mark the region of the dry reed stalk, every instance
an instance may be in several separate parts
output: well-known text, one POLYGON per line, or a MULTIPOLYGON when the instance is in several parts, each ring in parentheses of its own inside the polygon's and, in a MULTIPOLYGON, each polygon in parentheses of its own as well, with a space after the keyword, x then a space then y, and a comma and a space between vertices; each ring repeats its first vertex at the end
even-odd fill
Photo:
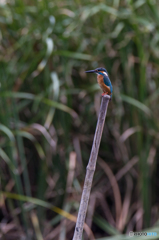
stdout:
POLYGON ((87 167, 86 175, 83 189, 82 196, 79 209, 77 220, 74 233, 73 240, 81 240, 82 238, 83 228, 85 220, 90 194, 93 178, 96 166, 96 164, 98 153, 102 135, 104 125, 107 111, 108 104, 110 99, 110 96, 108 95, 104 95, 102 98, 100 109, 99 113, 98 120, 94 137, 94 139, 91 152, 89 161, 87 167))

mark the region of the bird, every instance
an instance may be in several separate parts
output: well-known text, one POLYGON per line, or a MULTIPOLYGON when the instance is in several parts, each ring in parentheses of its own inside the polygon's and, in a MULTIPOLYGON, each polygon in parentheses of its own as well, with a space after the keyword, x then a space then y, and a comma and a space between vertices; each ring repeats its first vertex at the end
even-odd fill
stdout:
POLYGON ((103 91, 103 92, 102 96, 106 95, 110 95, 110 97, 112 96, 113 88, 110 80, 109 77, 108 73, 106 69, 102 67, 98 67, 100 68, 97 68, 93 70, 84 71, 87 73, 96 73, 97 75, 97 81, 100 87, 103 91))

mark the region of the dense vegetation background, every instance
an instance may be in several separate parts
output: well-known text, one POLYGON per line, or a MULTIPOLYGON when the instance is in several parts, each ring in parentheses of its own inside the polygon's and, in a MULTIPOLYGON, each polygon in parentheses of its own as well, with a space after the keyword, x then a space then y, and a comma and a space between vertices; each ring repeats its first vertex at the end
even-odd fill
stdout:
POLYGON ((65 0, 15 0, 11 1, 1 0, 0 5, 0 149, 0 182, 2 191, 0 199, 0 238, 4 240, 17 239, 58 240, 72 239, 74 228, 74 223, 69 215, 64 219, 62 209, 75 216, 77 215, 86 168, 89 157, 101 99, 101 91, 97 84, 95 75, 86 75, 84 71, 98 67, 106 67, 113 85, 113 98, 109 105, 105 127, 99 153, 99 157, 93 183, 89 207, 86 221, 92 232, 88 228, 84 234, 84 239, 93 239, 92 233, 96 239, 114 240, 130 239, 128 235, 129 231, 139 231, 143 229, 159 233, 159 200, 159 144, 159 40, 159 4, 157 0, 141 0, 133 1, 129 0, 97 1, 77 0, 73 1, 65 0))

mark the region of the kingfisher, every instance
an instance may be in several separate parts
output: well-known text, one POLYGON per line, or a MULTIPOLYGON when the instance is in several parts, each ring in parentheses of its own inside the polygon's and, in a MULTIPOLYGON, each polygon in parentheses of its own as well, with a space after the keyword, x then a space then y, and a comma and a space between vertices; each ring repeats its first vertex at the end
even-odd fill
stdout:
POLYGON ((87 73, 96 73, 97 75, 97 81, 99 85, 103 91, 103 92, 102 96, 107 95, 108 95, 112 96, 113 88, 110 80, 108 74, 107 70, 104 68, 101 67, 97 68, 93 70, 84 71, 87 73))

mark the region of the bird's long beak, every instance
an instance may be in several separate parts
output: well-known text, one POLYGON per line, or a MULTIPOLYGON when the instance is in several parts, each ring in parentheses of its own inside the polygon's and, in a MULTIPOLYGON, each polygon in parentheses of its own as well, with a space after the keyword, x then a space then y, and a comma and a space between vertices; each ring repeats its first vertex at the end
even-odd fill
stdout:
POLYGON ((84 72, 88 73, 93 73, 98 71, 95 70, 89 70, 84 72))

